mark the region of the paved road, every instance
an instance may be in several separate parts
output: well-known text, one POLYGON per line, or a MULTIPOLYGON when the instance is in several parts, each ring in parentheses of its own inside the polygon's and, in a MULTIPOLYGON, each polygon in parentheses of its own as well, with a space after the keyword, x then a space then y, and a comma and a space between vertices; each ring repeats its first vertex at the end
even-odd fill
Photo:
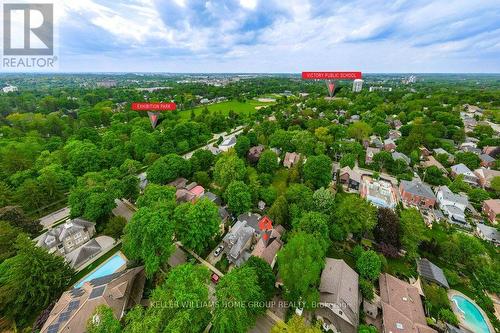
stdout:
POLYGON ((115 199, 115 203, 117 204, 117 207, 112 210, 113 214, 116 216, 120 216, 124 217, 127 221, 128 222, 130 221, 134 213, 134 210, 128 205, 123 201, 118 199, 115 199))
POLYGON ((177 241, 179 242, 176 242, 177 245, 189 253, 202 264, 208 268, 213 272, 215 273, 220 277, 224 276, 225 275, 221 272, 215 267, 191 250, 183 246, 181 242, 177 241))
MULTIPOLYGON (((236 136, 242 132, 244 128, 243 126, 238 126, 230 131, 229 133, 225 132, 216 134, 214 134, 212 140, 209 141, 217 140, 221 135, 222 136, 224 140, 230 137, 236 136)), ((213 143, 209 143, 209 144, 189 152, 183 155, 183 158, 187 159, 191 158, 194 152, 200 149, 209 149, 213 147, 213 143)))
POLYGON ((65 207, 61 209, 51 213, 39 219, 40 224, 42 225, 44 229, 47 229, 58 222, 59 222, 68 218, 69 218, 70 214, 70 209, 69 207, 65 207))

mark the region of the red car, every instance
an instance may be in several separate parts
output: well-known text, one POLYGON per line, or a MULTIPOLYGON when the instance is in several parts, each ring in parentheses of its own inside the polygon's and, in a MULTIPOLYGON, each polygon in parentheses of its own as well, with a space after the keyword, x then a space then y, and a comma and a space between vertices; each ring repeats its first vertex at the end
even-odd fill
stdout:
POLYGON ((211 281, 215 284, 217 284, 219 281, 220 277, 215 273, 214 272, 211 276, 211 281))

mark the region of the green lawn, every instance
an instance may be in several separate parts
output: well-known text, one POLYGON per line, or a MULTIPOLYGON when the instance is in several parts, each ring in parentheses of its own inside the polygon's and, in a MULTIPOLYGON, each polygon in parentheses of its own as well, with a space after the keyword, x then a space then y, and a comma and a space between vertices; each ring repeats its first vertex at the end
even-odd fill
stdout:
POLYGON ((275 189, 277 190, 278 194, 278 196, 283 194, 285 193, 287 188, 288 170, 283 168, 283 169, 278 170, 275 174, 272 180, 272 184, 275 189))
MULTIPOLYGON (((242 114, 249 115, 258 111, 256 107, 275 104, 273 103, 269 103, 261 102, 254 100, 249 100, 245 102, 230 101, 214 104, 206 105, 207 109, 212 112, 217 111, 221 111, 223 115, 228 115, 230 110, 232 110, 237 113, 242 114)), ((189 119, 191 114, 191 110, 195 110, 194 111, 196 115, 200 114, 205 108, 205 106, 199 106, 192 109, 186 110, 178 112, 182 119, 189 119)))

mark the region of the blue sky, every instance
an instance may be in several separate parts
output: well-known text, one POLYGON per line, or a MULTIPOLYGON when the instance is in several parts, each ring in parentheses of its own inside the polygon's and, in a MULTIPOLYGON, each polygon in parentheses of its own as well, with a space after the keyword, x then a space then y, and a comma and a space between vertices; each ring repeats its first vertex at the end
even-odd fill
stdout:
POLYGON ((398 0, 392 1, 296 0, 78 0, 55 0, 58 31, 60 71, 141 71, 164 72, 300 72, 304 70, 357 70, 365 72, 500 72, 500 1, 468 0, 398 0))

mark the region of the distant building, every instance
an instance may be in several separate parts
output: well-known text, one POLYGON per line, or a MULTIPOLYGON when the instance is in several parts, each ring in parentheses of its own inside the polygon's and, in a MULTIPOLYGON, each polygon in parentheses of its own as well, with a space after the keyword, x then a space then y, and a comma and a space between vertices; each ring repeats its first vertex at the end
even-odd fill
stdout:
POLYGON ((323 322, 323 328, 326 330, 331 330, 335 332, 350 333, 356 333, 359 322, 359 309, 361 301, 358 285, 358 274, 348 265, 342 260, 339 259, 325 258, 325 266, 322 272, 319 289, 320 295, 319 306, 315 311, 316 318, 323 322))
POLYGON ((427 324, 422 301, 420 297, 419 290, 415 287, 391 275, 384 273, 379 277, 380 296, 381 300, 383 329, 382 332, 387 333, 391 332, 428 333, 437 333, 437 331, 427 326, 427 324))
POLYGON ((362 89, 363 84, 363 80, 361 79, 355 79, 353 82, 353 86, 352 91, 355 92, 360 92, 362 89))
POLYGON ((478 180, 480 186, 484 188, 489 189, 491 188, 491 181, 496 177, 500 177, 500 171, 489 169, 484 168, 480 168, 475 170, 474 169, 474 174, 477 176, 478 180))
POLYGON ((365 164, 369 165, 369 164, 373 163, 373 159, 376 154, 380 153, 381 150, 379 148, 367 147, 366 152, 365 160, 365 164))
POLYGON ((139 304, 142 298, 145 279, 144 267, 137 267, 128 270, 119 272, 92 280, 84 283, 80 288, 72 288, 68 291, 65 291, 52 309, 40 332, 43 333, 55 333, 60 332, 85 333, 88 320, 97 321, 101 319, 96 316, 92 317, 97 307, 103 305, 110 307, 115 318, 119 320, 122 318, 126 311, 139 304))
POLYGON ((402 160, 408 165, 409 165, 411 161, 410 158, 403 153, 395 151, 392 154, 393 161, 394 160, 400 159, 402 160))
POLYGON ((480 154, 479 157, 481 161, 480 164, 481 166, 486 168, 490 168, 494 166, 496 161, 495 158, 494 158, 487 154, 480 154))
POLYGON ((264 150, 266 148, 262 145, 258 145, 258 146, 251 147, 247 155, 248 160, 252 163, 257 163, 260 158, 260 156, 264 150))
POLYGON ((391 152, 395 150, 397 146, 393 139, 388 138, 390 139, 384 139, 384 150, 391 152))
POLYGON ((394 209, 397 203, 397 196, 396 192, 391 183, 383 180, 375 180, 369 176, 363 176, 362 179, 360 191, 360 196, 364 198, 376 206, 379 207, 394 209))
POLYGON ((436 198, 430 187, 426 184, 417 179, 413 179, 412 181, 401 180, 399 188, 402 200, 407 204, 417 206, 423 208, 430 209, 434 206, 436 202, 436 198))
POLYGON ((235 136, 230 136, 223 140, 221 144, 218 146, 219 150, 224 152, 235 146, 236 142, 237 141, 235 136))
POLYGON ((194 202, 205 194, 205 189, 200 185, 195 182, 188 183, 187 179, 183 178, 177 178, 177 179, 167 184, 176 188, 176 199, 178 203, 187 202, 194 202))
POLYGON ((294 166, 295 164, 299 162, 301 156, 299 153, 291 152, 292 153, 288 152, 285 155, 283 162, 283 164, 286 168, 290 168, 294 166))
POLYGON ((96 83, 98 87, 107 88, 111 88, 116 86, 117 84, 118 83, 114 80, 104 80, 96 83))
POLYGON ((386 92, 390 92, 392 91, 392 87, 376 86, 372 86, 369 88, 369 92, 380 91, 386 92))
POLYGON ((477 186, 478 184, 478 178, 465 164, 461 163, 451 167, 451 176, 455 178, 461 175, 462 175, 465 182, 472 186, 477 186))
POLYGON ((499 247, 500 243, 500 233, 496 228, 488 226, 484 224, 480 223, 478 223, 476 227, 476 232, 478 236, 482 239, 490 242, 499 247))
POLYGON ((3 93, 7 93, 14 92, 18 91, 18 88, 15 86, 9 85, 7 86, 2 88, 3 93))
POLYGON ((500 216, 500 199, 488 199, 490 200, 485 200, 483 203, 482 209, 484 214, 487 215, 488 219, 492 224, 496 224, 500 216))

